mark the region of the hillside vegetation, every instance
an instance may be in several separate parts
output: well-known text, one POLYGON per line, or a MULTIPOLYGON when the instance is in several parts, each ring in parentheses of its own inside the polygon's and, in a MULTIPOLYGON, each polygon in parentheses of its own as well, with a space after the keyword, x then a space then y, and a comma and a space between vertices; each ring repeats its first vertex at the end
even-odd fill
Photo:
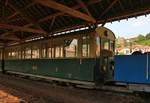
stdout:
POLYGON ((126 47, 127 46, 139 45, 150 46, 150 33, 149 33, 145 36, 144 36, 141 34, 140 33, 137 37, 129 39, 133 41, 131 42, 125 42, 125 44, 123 44, 123 45, 118 43, 118 39, 116 39, 116 47, 118 48, 124 46, 126 47))

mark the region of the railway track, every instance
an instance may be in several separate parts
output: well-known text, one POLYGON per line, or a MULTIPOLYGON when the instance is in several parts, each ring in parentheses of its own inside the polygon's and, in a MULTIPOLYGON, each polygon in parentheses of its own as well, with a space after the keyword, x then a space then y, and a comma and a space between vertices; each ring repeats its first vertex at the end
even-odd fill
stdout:
MULTIPOLYGON (((0 84, 8 88, 11 88, 16 90, 19 91, 19 97, 26 101, 31 103, 35 101, 42 101, 39 103, 50 103, 47 101, 51 101, 53 103, 86 103, 84 102, 91 103, 100 103, 98 102, 102 101, 102 103, 109 103, 111 99, 112 103, 116 103, 116 101, 121 103, 141 103, 145 100, 143 98, 135 96, 133 93, 115 91, 102 89, 96 90, 86 89, 76 88, 64 86, 57 85, 49 83, 36 81, 34 80, 17 77, 13 75, 6 75, 0 74, 0 84), (22 96, 21 92, 27 94, 27 96, 22 96), (28 94, 30 98, 31 96, 32 98, 32 99, 28 99, 28 94), (36 99, 33 99, 34 97, 36 99)), ((16 95, 15 93, 14 95, 16 95)))
POLYGON ((8 75, 13 75, 24 78, 24 79, 28 79, 37 81, 50 83, 54 84, 58 84, 60 86, 64 86, 71 87, 69 86, 77 87, 81 89, 91 90, 102 91, 107 91, 117 93, 127 94, 130 95, 128 94, 132 95, 133 93, 134 92, 130 90, 125 87, 126 86, 120 85, 111 85, 113 84, 109 85, 106 85, 98 87, 96 87, 92 85, 83 85, 68 83, 56 81, 55 82, 48 78, 43 78, 39 76, 34 77, 36 76, 26 75, 20 74, 13 72, 7 72, 8 75))

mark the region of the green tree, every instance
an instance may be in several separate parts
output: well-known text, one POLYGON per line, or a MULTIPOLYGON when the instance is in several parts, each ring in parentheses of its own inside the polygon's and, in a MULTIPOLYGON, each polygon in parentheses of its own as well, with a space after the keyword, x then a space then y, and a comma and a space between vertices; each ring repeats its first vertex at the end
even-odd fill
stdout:
POLYGON ((145 40, 145 37, 143 35, 139 34, 137 38, 137 41, 141 41, 145 40))
POLYGON ((150 34, 149 32, 146 36, 147 41, 149 38, 150 40, 150 34))
POLYGON ((119 52, 119 55, 124 55, 124 52, 119 52))
POLYGON ((122 45, 118 43, 118 39, 116 39, 115 42, 115 46, 116 48, 120 48, 122 45))

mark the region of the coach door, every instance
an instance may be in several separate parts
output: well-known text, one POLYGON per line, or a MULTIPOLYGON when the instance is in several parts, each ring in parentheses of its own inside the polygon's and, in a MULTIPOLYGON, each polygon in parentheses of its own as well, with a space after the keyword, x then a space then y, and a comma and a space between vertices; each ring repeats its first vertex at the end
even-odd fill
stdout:
POLYGON ((101 39, 101 52, 102 64, 101 62, 102 66, 102 71, 104 72, 104 76, 107 78, 112 78, 112 74, 113 72, 111 63, 113 55, 113 53, 110 49, 110 40, 102 38, 101 39))

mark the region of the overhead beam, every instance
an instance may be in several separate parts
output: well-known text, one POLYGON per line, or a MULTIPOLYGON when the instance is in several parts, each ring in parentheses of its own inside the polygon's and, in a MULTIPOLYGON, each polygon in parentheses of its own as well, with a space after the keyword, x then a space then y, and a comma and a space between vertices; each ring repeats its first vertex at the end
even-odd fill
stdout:
POLYGON ((30 32, 35 33, 44 34, 46 33, 41 30, 28 28, 27 27, 17 26, 4 24, 0 24, 0 27, 3 28, 14 29, 12 30, 21 31, 30 32))
POLYGON ((119 1, 120 6, 122 10, 123 11, 124 11, 124 7, 121 2, 120 0, 119 1))
POLYGON ((141 6, 143 6, 143 0, 139 0, 141 1, 141 6))
POLYGON ((0 34, 0 38, 7 36, 9 33, 7 31, 6 33, 0 34))
MULTIPOLYGON (((111 22, 122 19, 127 19, 129 17, 133 17, 135 15, 140 15, 149 14, 150 12, 150 7, 149 7, 145 9, 136 10, 133 12, 129 13, 125 13, 122 15, 116 17, 112 17, 107 19, 107 22, 111 22)), ((50 35, 61 32, 75 29, 83 27, 85 27, 85 25, 80 25, 76 26, 73 26, 69 28, 56 30, 57 31, 52 31, 54 32, 48 35, 50 35)), ((39 35, 35 36, 37 37, 32 37, 34 36, 26 38, 26 40, 36 38, 41 36, 39 35)), ((100 20, 96 23, 101 24, 105 22, 105 20, 100 20)), ((32 24, 28 24, 27 26, 32 26, 32 24)))
POLYGON ((2 12, 1 10, 2 14, 2 19, 5 20, 5 12, 4 14, 5 10, 5 5, 2 5, 2 12))
POLYGON ((0 42, 0 46, 4 46, 5 44, 6 43, 0 42))
MULTIPOLYGON (((19 10, 15 8, 17 7, 15 7, 9 3, 7 4, 12 8, 17 12, 18 12, 29 22, 33 24, 39 29, 44 32, 45 32, 45 33, 41 35, 46 36, 47 32, 46 34, 46 31, 45 31, 41 28, 37 22, 35 22, 29 18, 27 17, 29 16, 24 15, 23 10, 25 9, 19 10)), ((30 6, 36 3, 34 0, 30 5, 29 3, 30 6)), ((29 7, 28 5, 27 7, 29 7)))
POLYGON ((6 37, 0 37, 0 39, 9 40, 20 41, 20 39, 14 36, 6 36, 8 37, 4 36, 6 37))
POLYGON ((19 12, 14 12, 13 14, 7 17, 7 19, 10 19, 15 16, 19 14, 19 12))
MULTIPOLYGON (((135 17, 135 15, 139 15, 137 16, 148 14, 150 13, 150 7, 148 7, 148 8, 134 11, 134 12, 129 13, 125 13, 119 16, 114 17, 107 19, 107 22, 118 21, 116 20, 127 19, 133 17, 135 17)), ((102 23, 105 21, 103 20, 99 20, 98 23, 102 23)))
POLYGON ((84 10, 85 10, 88 15, 92 17, 90 12, 89 11, 87 7, 82 0, 77 0, 77 1, 79 4, 83 9, 84 10))
MULTIPOLYGON (((0 35, 0 38, 8 40, 15 40, 12 42, 16 42, 20 40, 20 38, 15 39, 13 38, 9 38, 9 39, 5 37, 9 35, 10 37, 10 32, 5 32, 7 33, 4 33, 0 35)), ((34 25, 32 24, 26 24, 28 25, 24 25, 24 27, 29 27, 34 25)), ((17 31, 18 30, 13 30, 12 33, 17 31)), ((21 35, 23 35, 23 31, 22 30, 21 35)), ((15 34, 12 35, 15 36, 15 34)), ((40 36, 40 35, 39 34, 39 36, 40 36)))
MULTIPOLYGON (((51 15, 49 15, 43 18, 38 20, 38 22, 42 22, 52 18, 53 16, 57 17, 56 16, 64 15, 64 12, 57 12, 59 13, 55 13, 51 15)), ((87 6, 101 2, 103 0, 89 0, 91 1, 87 2, 86 6, 87 4, 87 6)), ((82 7, 79 5, 75 5, 77 6, 72 7, 72 9, 78 9, 82 7)))
POLYGON ((6 7, 8 3, 8 0, 6 0, 5 3, 6 7))
POLYGON ((132 9, 133 9, 133 5, 132 0, 129 0, 129 4, 131 8, 132 9))
POLYGON ((55 15, 52 19, 49 29, 51 30, 54 24, 56 16, 55 18, 55 15))
MULTIPOLYGON (((2 34, 0 34, 0 38, 2 38, 9 35, 10 33, 11 32, 6 32, 2 34)), ((32 24, 28 24, 23 27, 28 27, 32 26, 32 24)), ((11 31, 14 32, 16 32, 16 30, 11 31)))
POLYGON ((106 20, 102 23, 101 27, 105 27, 104 26, 107 22, 107 20, 106 20))
POLYGON ((103 17, 114 5, 120 0, 114 0, 104 11, 100 16, 100 18, 103 17))
POLYGON ((42 5, 52 8, 56 10, 58 10, 71 15, 78 18, 88 21, 94 23, 96 23, 96 20, 93 18, 89 16, 74 9, 68 7, 64 5, 63 5, 51 0, 35 0, 42 5))
MULTIPOLYGON (((66 30, 71 30, 79 28, 84 27, 84 25, 78 25, 80 26, 76 26, 68 28, 55 31, 52 33, 54 34, 59 32, 68 31, 66 30)), ((32 39, 42 37, 39 35, 33 35, 35 36, 30 36, 24 39, 23 40, 23 41, 32 39)), ((52 34, 48 34, 51 35, 52 35, 52 34)))
MULTIPOLYGON (((113 13, 114 15, 116 13, 113 7, 112 6, 111 10, 113 13)), ((109 5, 111 3, 110 0, 106 0, 109 5)), ((117 1, 119 2, 120 0, 117 1)), ((109 9, 109 11, 110 11, 110 10, 109 9)))
MULTIPOLYGON (((19 14, 21 13, 18 11, 15 12, 11 15, 6 18, 9 19, 10 19, 19 14)), ((26 9, 36 4, 36 2, 32 2, 32 3, 27 5, 24 9, 26 9)), ((8 2, 7 3, 8 5, 8 2)), ((10 3, 9 2, 9 4, 10 4, 10 3)))
POLYGON ((18 41, 9 41, 11 42, 7 42, 5 45, 6 47, 11 45, 14 44, 18 43, 18 41))

